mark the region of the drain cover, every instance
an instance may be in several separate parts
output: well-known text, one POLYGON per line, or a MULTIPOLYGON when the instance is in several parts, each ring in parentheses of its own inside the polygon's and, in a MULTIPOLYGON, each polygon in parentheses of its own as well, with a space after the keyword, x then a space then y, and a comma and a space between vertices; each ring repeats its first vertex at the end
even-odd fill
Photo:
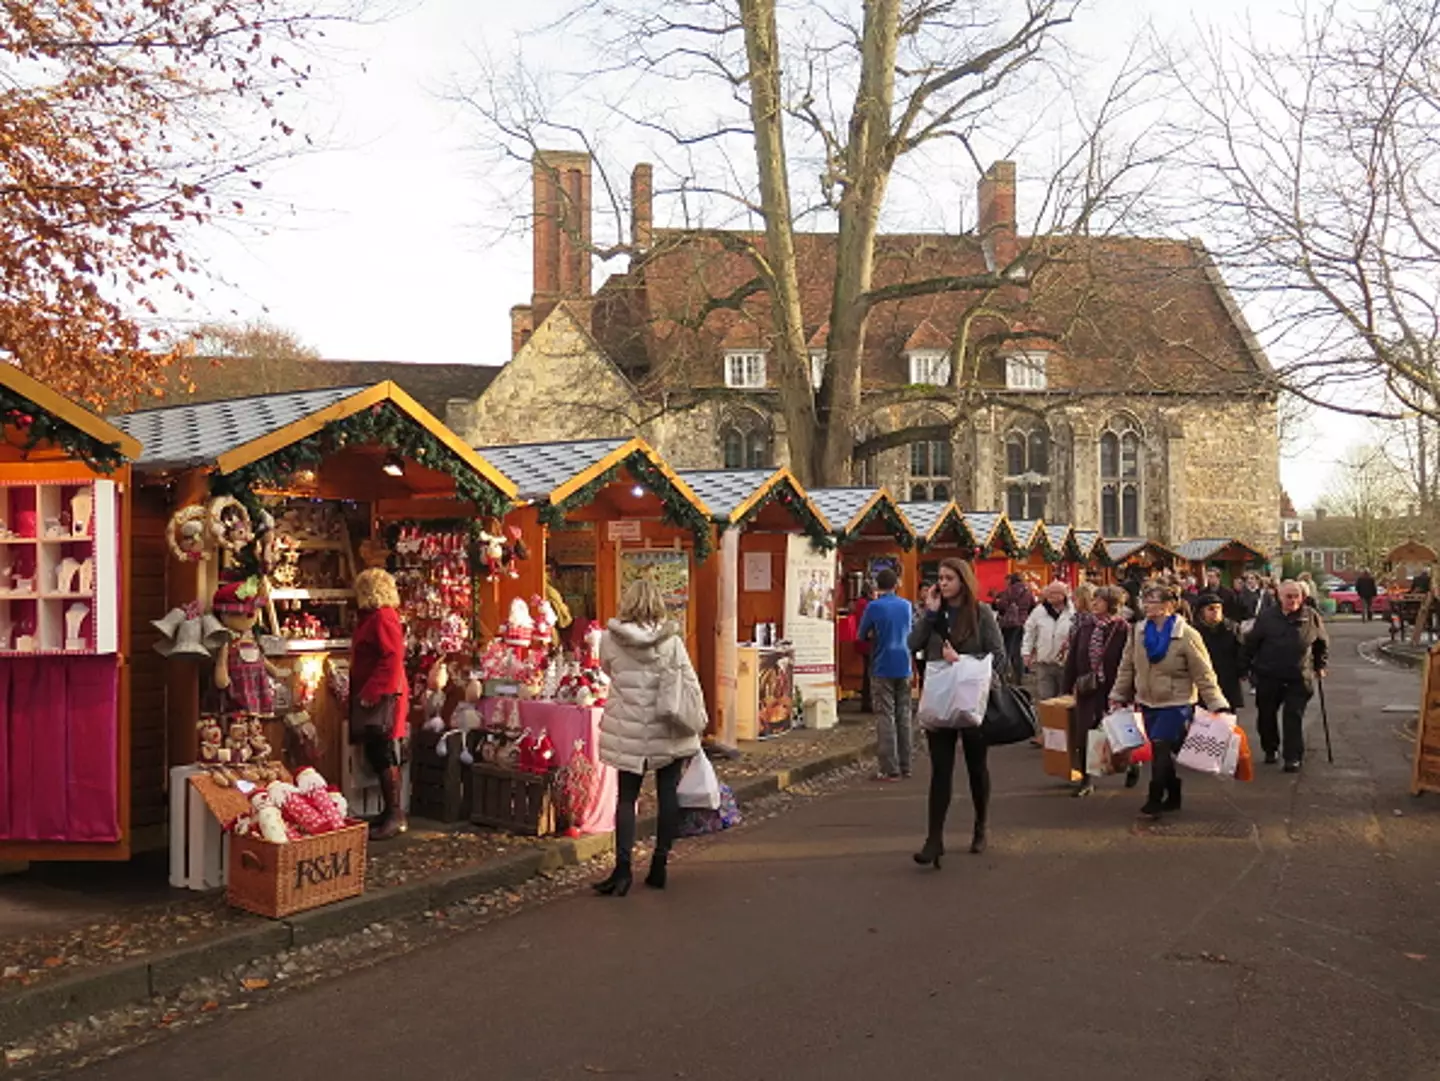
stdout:
POLYGON ((1141 836, 1250 840, 1254 834, 1254 826, 1249 820, 1230 818, 1226 819, 1174 819, 1137 825, 1136 833, 1141 836))

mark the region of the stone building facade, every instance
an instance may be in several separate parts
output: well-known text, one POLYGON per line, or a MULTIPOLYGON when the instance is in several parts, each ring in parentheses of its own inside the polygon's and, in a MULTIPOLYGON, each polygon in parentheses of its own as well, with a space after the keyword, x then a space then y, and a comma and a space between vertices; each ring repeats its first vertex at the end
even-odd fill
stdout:
MULTIPOLYGON (((1018 268, 1001 298, 985 297, 986 312, 999 308, 1002 333, 975 334, 976 296, 946 292, 877 307, 869 320, 863 364, 865 413, 856 444, 919 425, 948 427, 950 439, 917 441, 856 457, 852 482, 886 485, 903 500, 955 498, 965 509, 990 510, 1173 544, 1200 537, 1234 537, 1264 552, 1279 551, 1279 434, 1268 363, 1205 250, 1198 242, 1126 237, 1063 239, 1015 236, 1015 167, 993 165, 980 184, 980 219, 973 235, 882 237, 876 259, 876 286, 1005 267, 1018 268), (970 374, 963 380, 947 378, 954 363, 970 374)), ((652 227, 649 166, 638 166, 633 177, 631 267, 592 292, 589 277, 589 161, 581 154, 543 154, 535 162, 535 288, 530 303, 512 309, 512 360, 478 398, 450 401, 449 425, 474 445, 641 434, 679 469, 789 465, 785 427, 768 352, 768 308, 763 295, 726 308, 712 303, 743 286, 747 267, 727 244, 652 227)), ((801 233, 802 294, 816 377, 823 375, 834 236, 801 233)))

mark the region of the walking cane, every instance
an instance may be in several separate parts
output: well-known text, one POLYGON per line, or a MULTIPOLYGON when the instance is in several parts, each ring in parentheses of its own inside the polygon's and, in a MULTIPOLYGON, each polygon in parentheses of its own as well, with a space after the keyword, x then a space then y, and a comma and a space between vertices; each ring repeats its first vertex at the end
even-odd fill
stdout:
POLYGON ((1317 680, 1322 717, 1322 725, 1325 737, 1327 753, 1327 759, 1330 764, 1334 763, 1333 753, 1324 688, 1324 678, 1317 675, 1317 680))

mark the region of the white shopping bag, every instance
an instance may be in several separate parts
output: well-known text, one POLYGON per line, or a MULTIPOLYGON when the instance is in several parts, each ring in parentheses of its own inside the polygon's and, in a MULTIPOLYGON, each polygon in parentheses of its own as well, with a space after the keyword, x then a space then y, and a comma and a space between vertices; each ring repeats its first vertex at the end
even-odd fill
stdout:
POLYGON ((1216 776, 1226 775, 1227 758, 1230 764, 1229 775, 1233 775, 1239 752, 1239 739, 1230 718, 1197 709, 1184 743, 1176 758, 1177 764, 1200 773, 1216 776), (1235 745, 1232 753, 1232 741, 1235 745))
POLYGON ((691 760, 678 784, 678 800, 680 807, 705 810, 718 810, 721 799, 719 782, 713 767, 702 749, 691 760))
POLYGON ((963 655, 954 663, 940 661, 927 663, 925 681, 917 716, 922 727, 929 729, 978 727, 984 719, 992 675, 991 658, 988 654, 982 657, 963 655))
POLYGON ((1121 709, 1104 717, 1101 722, 1101 726, 1112 750, 1117 753, 1137 749, 1147 742, 1142 720, 1132 709, 1121 709))
POLYGON ((1114 772, 1112 754, 1106 734, 1100 729, 1093 729, 1087 732, 1086 763, 1086 772, 1088 776, 1097 777, 1109 775, 1114 772))

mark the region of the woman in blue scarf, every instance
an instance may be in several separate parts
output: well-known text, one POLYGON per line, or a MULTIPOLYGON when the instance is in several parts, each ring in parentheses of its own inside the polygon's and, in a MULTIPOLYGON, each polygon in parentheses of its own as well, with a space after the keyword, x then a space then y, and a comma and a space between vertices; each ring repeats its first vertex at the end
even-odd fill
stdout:
POLYGON ((1181 782, 1176 773, 1174 758, 1184 740, 1197 700, 1203 700, 1207 708, 1218 713, 1233 712, 1219 686, 1202 637, 1177 611, 1181 599, 1174 587, 1151 582, 1141 593, 1145 619, 1132 629, 1111 696, 1111 709, 1133 702, 1140 708, 1154 752, 1147 803, 1140 809, 1143 816, 1152 818, 1181 809, 1181 782))

